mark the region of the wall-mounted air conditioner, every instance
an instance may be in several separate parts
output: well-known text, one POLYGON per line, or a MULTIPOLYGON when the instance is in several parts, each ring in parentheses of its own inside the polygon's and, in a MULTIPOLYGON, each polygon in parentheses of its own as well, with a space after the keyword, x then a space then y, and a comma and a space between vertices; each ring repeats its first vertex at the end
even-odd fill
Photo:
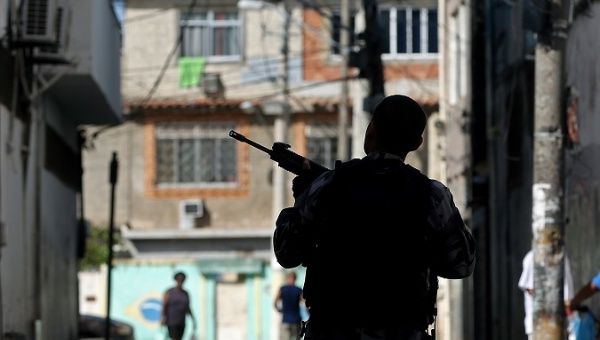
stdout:
POLYGON ((56 14, 54 18, 55 32, 55 42, 56 43, 37 47, 34 51, 34 57, 38 63, 68 63, 67 54, 66 54, 69 42, 69 37, 71 18, 71 8, 66 1, 61 1, 56 9, 56 14))
POLYGON ((25 43, 38 44, 54 44, 56 41, 56 23, 55 19, 57 12, 57 4, 56 0, 23 0, 21 23, 22 23, 20 40, 25 43))
POLYGON ((197 219, 201 218, 204 213, 204 204, 202 200, 193 200, 189 201, 184 201, 180 202, 179 227, 181 229, 187 230, 195 228, 197 219))
POLYGON ((218 98, 224 98, 225 93, 225 89, 223 84, 219 73, 204 73, 203 76, 202 85, 204 89, 204 93, 206 97, 215 99, 218 98))

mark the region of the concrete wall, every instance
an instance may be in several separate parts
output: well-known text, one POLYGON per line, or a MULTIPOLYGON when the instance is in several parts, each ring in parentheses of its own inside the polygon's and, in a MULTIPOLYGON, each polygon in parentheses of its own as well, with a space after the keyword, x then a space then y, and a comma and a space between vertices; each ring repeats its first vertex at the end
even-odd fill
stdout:
MULTIPOLYGON (((580 142, 567 150, 567 189, 566 196, 568 223, 566 227, 566 247, 570 256, 574 282, 576 289, 590 281, 591 277, 600 271, 600 207, 600 102, 598 95, 600 88, 600 60, 597 55, 600 45, 597 34, 600 30, 600 3, 589 4, 588 9, 576 17, 569 33, 566 51, 566 85, 574 87, 578 93, 577 120, 580 142)), ((585 303, 592 306, 597 316, 600 311, 600 298, 596 297, 585 303)))
MULTIPOLYGON (((95 225, 106 226, 108 219, 109 189, 108 180, 108 167, 112 150, 119 153, 120 167, 118 188, 116 196, 116 222, 120 224, 128 222, 134 228, 156 228, 161 229, 178 228, 179 218, 179 204, 185 198, 152 198, 146 193, 145 180, 148 170, 144 156, 144 127, 136 122, 130 122, 103 133, 94 143, 94 148, 86 151, 84 155, 84 171, 86 215, 95 225)), ((272 228, 271 205, 272 186, 269 181, 270 177, 271 161, 267 155, 253 148, 249 153, 249 160, 247 164, 240 162, 240 166, 249 167, 250 177, 248 194, 240 197, 195 197, 204 200, 206 217, 205 222, 207 227, 226 228, 272 228)), ((262 126, 252 125, 248 136, 265 145, 272 145, 271 129, 262 126)))
POLYGON ((41 206, 41 264, 40 278, 41 282, 42 333, 44 338, 51 339, 76 339, 78 327, 78 300, 77 295, 78 287, 77 274, 78 268, 77 247, 76 192, 65 185, 51 173, 42 171, 41 206))
MULTIPOLYGON (((33 338, 34 320, 40 320, 42 336, 46 338, 73 339, 77 338, 77 261, 76 248, 77 234, 76 191, 62 181, 42 163, 46 155, 45 135, 50 126, 46 124, 50 121, 57 125, 56 120, 49 117, 61 114, 45 104, 32 118, 42 120, 30 127, 29 134, 25 133, 24 124, 18 119, 13 119, 12 130, 8 111, 0 106, 0 144, 5 145, 0 152, 1 195, 0 220, 4 225, 4 244, 1 264, 3 323, 5 333, 23 334, 28 339, 33 338), (23 162, 22 153, 14 151, 22 149, 24 138, 29 138, 27 161, 23 162)), ((75 139, 76 133, 72 128, 69 135, 65 135, 66 140, 75 139)), ((61 125, 59 130, 70 129, 68 125, 61 125)), ((66 166, 78 167, 77 163, 66 166)))
MULTIPOLYGON (((20 157, 15 152, 9 153, 4 146, 0 151, 0 220, 3 225, 3 235, 2 258, 0 265, 0 276, 2 288, 3 331, 20 333, 28 338, 32 337, 32 322, 35 318, 34 282, 35 278, 33 250, 33 228, 25 223, 26 216, 24 206, 32 203, 32 196, 25 191, 25 182, 31 187, 31 172, 24 171, 20 157), (14 268, 21 268, 21 270, 14 270, 14 268)), ((0 104, 0 144, 5 145, 20 146, 23 136, 23 124, 18 120, 14 120, 12 138, 9 138, 10 112, 0 104)))

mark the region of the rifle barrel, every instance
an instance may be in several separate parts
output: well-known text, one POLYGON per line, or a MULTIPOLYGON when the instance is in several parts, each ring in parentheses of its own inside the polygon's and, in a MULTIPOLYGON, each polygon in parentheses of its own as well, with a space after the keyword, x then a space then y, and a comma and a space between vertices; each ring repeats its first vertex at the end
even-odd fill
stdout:
POLYGON ((241 142, 247 143, 248 144, 270 155, 272 154, 272 150, 267 148, 262 145, 255 142, 249 139, 243 135, 233 130, 230 130, 229 135, 231 137, 241 142))

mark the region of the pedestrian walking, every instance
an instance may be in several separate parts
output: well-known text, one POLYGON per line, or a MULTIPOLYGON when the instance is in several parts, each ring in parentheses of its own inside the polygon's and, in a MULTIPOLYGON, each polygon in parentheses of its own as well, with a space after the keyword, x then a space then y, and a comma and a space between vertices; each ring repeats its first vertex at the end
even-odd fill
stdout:
POLYGON ((300 310, 302 299, 302 289, 296 285, 296 281, 297 277, 295 272, 288 272, 286 276, 285 284, 280 288, 276 297, 274 305, 277 310, 282 314, 282 318, 280 330, 280 340, 297 340, 300 335, 302 318, 301 315, 300 310))
POLYGON ((170 288, 165 292, 163 300, 162 317, 162 324, 166 326, 170 339, 175 340, 181 340, 184 334, 186 321, 186 316, 189 315, 192 319, 194 331, 196 328, 196 322, 190 307, 190 300, 188 292, 183 287, 186 276, 183 272, 179 272, 174 275, 174 279, 176 283, 175 287, 170 288))

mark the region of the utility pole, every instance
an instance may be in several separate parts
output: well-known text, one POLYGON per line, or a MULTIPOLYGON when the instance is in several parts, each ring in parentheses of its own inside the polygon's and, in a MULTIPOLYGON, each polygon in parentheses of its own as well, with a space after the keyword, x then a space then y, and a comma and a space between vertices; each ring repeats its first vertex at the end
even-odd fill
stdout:
POLYGON ((353 82, 354 104, 354 109, 352 117, 352 129, 353 133, 352 148, 352 157, 359 157, 364 154, 363 150, 364 132, 368 125, 372 115, 375 105, 384 98, 384 81, 383 64, 381 59, 382 49, 381 39, 378 29, 378 8, 376 0, 359 0, 362 4, 362 12, 364 15, 357 15, 355 20, 356 28, 362 31, 357 37, 361 47, 358 53, 353 52, 350 61, 352 62, 351 66, 356 67, 360 70, 359 77, 366 80, 362 85, 359 80, 353 82), (364 83, 368 86, 368 92, 364 98, 359 98, 364 92, 362 88, 364 83))
POLYGON ((112 270, 113 254, 114 232, 114 221, 115 199, 115 194, 118 177, 118 166, 119 168, 117 153, 113 151, 109 169, 110 199, 109 227, 108 236, 107 282, 107 297, 106 308, 105 331, 105 340, 110 340, 110 334, 111 298, 112 290, 112 270))
POLYGON ((384 76, 383 63, 381 58, 382 50, 382 46, 379 28, 379 22, 378 18, 379 14, 377 0, 362 0, 365 14, 365 30, 363 33, 363 38, 365 42, 366 64, 364 69, 369 83, 369 92, 363 103, 363 110, 372 115, 375 107, 378 102, 383 99, 385 95, 384 84, 384 76))
POLYGON ((342 58, 341 76, 342 78, 339 111, 338 124, 337 158, 338 159, 344 161, 348 158, 349 154, 348 149, 348 129, 349 109, 348 105, 349 97, 349 83, 348 85, 350 42, 350 29, 350 11, 349 0, 341 0, 341 11, 340 15, 341 19, 340 30, 340 45, 339 47, 342 58))
MULTIPOLYGON (((281 52, 283 56, 283 70, 282 75, 283 87, 282 91, 283 97, 283 101, 281 104, 281 110, 275 118, 274 127, 274 142, 287 142, 290 111, 289 69, 289 40, 292 10, 290 0, 283 0, 282 4, 285 14, 283 32, 284 32, 281 52)), ((281 210, 285 207, 287 195, 286 186, 286 172, 274 162, 273 167, 273 221, 275 222, 281 210)))
POLYGON ((564 140, 562 122, 563 72, 564 42, 566 37, 568 1, 564 0, 551 0, 548 5, 548 17, 549 23, 546 30, 539 35, 535 55, 534 164, 533 204, 532 219, 534 259, 534 340, 559 340, 565 338, 564 321, 564 300, 563 296, 564 278, 564 227, 565 223, 564 208, 564 140))

